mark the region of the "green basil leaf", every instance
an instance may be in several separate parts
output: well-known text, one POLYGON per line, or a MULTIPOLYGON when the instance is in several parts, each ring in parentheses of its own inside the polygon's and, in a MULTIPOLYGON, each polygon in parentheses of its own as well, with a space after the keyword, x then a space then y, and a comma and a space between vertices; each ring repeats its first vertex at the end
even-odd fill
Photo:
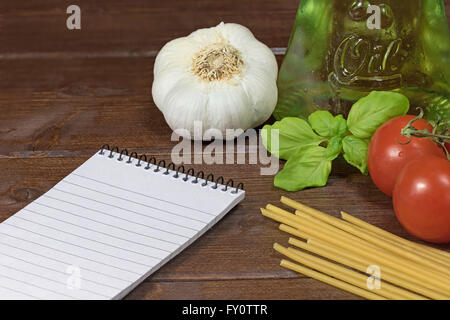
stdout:
POLYGON ((347 122, 344 118, 343 115, 339 114, 340 115, 335 116, 334 121, 333 130, 332 132, 333 136, 338 136, 342 137, 346 135, 348 129, 347 126, 347 122))
POLYGON ((342 136, 346 134, 347 128, 346 121, 341 114, 335 117, 328 111, 319 110, 314 112, 308 117, 308 121, 309 121, 313 129, 320 135, 324 137, 342 136))
POLYGON ((327 139, 321 137, 314 132, 308 122, 302 119, 293 117, 289 117, 276 122, 272 125, 267 125, 263 127, 261 135, 263 144, 266 148, 269 151, 278 158, 287 160, 291 156, 298 150, 304 147, 309 146, 318 145, 327 139), (277 137, 277 131, 274 130, 278 130, 278 141, 272 141, 272 139, 277 137))
POLYGON ((367 161, 369 141, 358 138, 354 136, 347 136, 342 140, 344 153, 343 155, 345 160, 350 164, 354 166, 359 169, 362 173, 366 175, 368 174, 367 161))
POLYGON ((331 138, 328 143, 328 145, 326 149, 326 159, 331 161, 338 157, 341 152, 343 148, 342 138, 338 136, 331 138))
POLYGON ((326 137, 332 136, 332 129, 334 118, 332 114, 328 111, 325 111, 319 110, 314 112, 309 115, 308 120, 311 125, 312 128, 320 135, 326 137))
POLYGON ((327 152, 326 148, 319 146, 310 146, 297 150, 289 159, 282 170, 274 177, 274 185, 279 188, 289 191, 297 191, 308 187, 323 186, 326 184, 329 175, 331 171, 331 160, 327 160, 327 152))
POLYGON ((387 91, 373 91, 368 95, 358 100, 351 108, 347 121, 347 125, 350 132, 356 137, 364 139, 370 138, 379 126, 394 117, 406 114, 409 108, 409 100, 403 95, 399 93, 387 91))

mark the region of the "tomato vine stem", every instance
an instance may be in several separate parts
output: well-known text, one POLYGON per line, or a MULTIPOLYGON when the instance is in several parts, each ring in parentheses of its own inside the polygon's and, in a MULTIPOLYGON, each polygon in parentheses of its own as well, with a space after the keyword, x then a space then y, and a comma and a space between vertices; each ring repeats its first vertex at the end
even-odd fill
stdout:
POLYGON ((440 120, 433 124, 432 123, 433 129, 431 133, 426 129, 420 130, 413 126, 414 122, 418 120, 423 118, 424 113, 422 108, 416 108, 419 110, 419 114, 415 118, 411 119, 405 127, 401 130, 401 134, 410 139, 406 142, 400 144, 406 144, 411 143, 412 137, 423 138, 431 139, 441 147, 442 147, 447 156, 447 160, 450 161, 450 154, 445 145, 445 143, 450 143, 449 126, 448 122, 443 123, 443 126, 441 127, 442 122, 441 124, 440 120), (442 129, 438 132, 438 127, 442 129))

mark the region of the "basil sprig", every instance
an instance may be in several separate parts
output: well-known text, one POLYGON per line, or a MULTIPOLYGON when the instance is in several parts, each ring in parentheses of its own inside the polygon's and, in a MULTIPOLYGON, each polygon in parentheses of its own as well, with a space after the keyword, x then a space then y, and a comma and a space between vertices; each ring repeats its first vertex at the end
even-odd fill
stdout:
POLYGON ((370 138, 379 126, 394 117, 406 114, 409 108, 409 100, 400 93, 379 91, 372 91, 369 95, 360 99, 352 106, 346 121, 342 115, 333 116, 329 111, 316 111, 309 116, 307 121, 303 119, 292 117, 288 117, 269 125, 264 126, 262 136, 264 146, 274 155, 287 161, 281 171, 275 176, 274 185, 279 188, 289 191, 295 191, 310 187, 325 186, 332 167, 332 161, 341 154, 348 163, 357 168, 364 174, 368 175, 367 162, 367 155, 370 138), (279 135, 278 148, 272 148, 271 130, 278 130, 279 135))

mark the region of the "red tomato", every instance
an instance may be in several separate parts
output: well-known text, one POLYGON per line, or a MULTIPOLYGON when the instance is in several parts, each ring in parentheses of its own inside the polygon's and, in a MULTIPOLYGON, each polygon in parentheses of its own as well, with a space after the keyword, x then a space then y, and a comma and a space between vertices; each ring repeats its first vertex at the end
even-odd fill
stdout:
MULTIPOLYGON (((392 196, 392 194, 397 177, 401 170, 408 162, 425 156, 432 155, 446 159, 446 155, 443 149, 430 139, 413 137, 410 143, 406 144, 400 144, 407 142, 409 139, 401 135, 401 131, 414 116, 410 115, 395 117, 380 126, 372 137, 369 145, 368 158, 368 167, 371 178, 377 187, 387 195, 392 196)), ((419 119, 413 123, 414 127, 421 130, 427 128, 431 133, 432 127, 425 119, 419 119)))
POLYGON ((450 162, 445 159, 431 156, 412 161, 406 165, 399 175, 393 193, 393 203, 397 218, 406 230, 413 235, 423 240, 438 243, 446 243, 450 242, 450 162))

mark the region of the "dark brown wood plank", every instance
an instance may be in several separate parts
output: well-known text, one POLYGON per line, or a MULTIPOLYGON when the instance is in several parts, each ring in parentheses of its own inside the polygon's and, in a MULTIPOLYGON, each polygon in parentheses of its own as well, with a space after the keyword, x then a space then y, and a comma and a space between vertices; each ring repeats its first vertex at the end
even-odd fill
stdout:
POLYGON ((244 1, 240 0, 219 1, 213 0, 193 0, 179 1, 175 0, 157 1, 134 0, 126 1, 115 0, 89 1, 90 0, 68 1, 46 0, 44 1, 20 1, 16 2, 4 1, 0 2, 0 54, 13 53, 12 57, 27 57, 22 53, 62 52, 69 54, 79 52, 91 53, 100 52, 114 54, 148 54, 153 55, 167 42, 175 38, 185 36, 199 28, 212 27, 223 21, 243 24, 253 31, 256 37, 271 47, 285 47, 295 18, 298 0, 281 1, 263 0, 244 1), (66 8, 74 3, 80 6, 82 21, 81 30, 69 31, 66 26, 66 8))
POLYGON ((102 144, 108 143, 127 148, 158 152, 162 151, 169 152, 176 142, 171 141, 171 130, 167 125, 162 114, 154 104, 151 95, 154 58, 150 57, 129 58, 34 59, 14 60, 0 60, 0 69, 4 76, 0 77, 0 111, 0 157, 59 156, 88 155, 99 149, 102 144))
MULTIPOLYGON (((175 38, 184 36, 197 29, 218 25, 220 21, 240 23, 251 29, 257 38, 271 47, 286 47, 294 20, 299 0, 274 1, 270 0, 230 0, 226 1, 206 0, 199 1, 193 0, 179 1, 175 0, 157 1, 134 0, 126 1, 98 1, 80 0, 76 2, 82 9, 82 30, 70 31, 66 28, 66 9, 73 1, 43 0, 45 1, 1 1, 0 6, 0 58, 18 58, 79 55, 122 56, 145 55, 154 56, 165 43, 175 38)), ((448 17, 450 12, 450 0, 444 0, 448 17)))
POLYGON ((319 282, 309 278, 295 278, 293 279, 247 280, 217 281, 191 281, 169 282, 147 282, 138 287, 125 298, 128 299, 186 299, 190 300, 205 299, 230 300, 249 299, 260 300, 258 299, 273 300, 316 300, 320 299, 331 300, 351 300, 360 298, 354 295, 319 282))
POLYGON ((170 139, 171 130, 165 123, 163 116, 152 102, 151 93, 153 58, 109 58, 107 59, 90 59, 0 60, 0 68, 5 76, 0 78, 2 92, 0 96, 0 154, 4 156, 12 156, 23 151, 38 152, 52 150, 86 150, 90 153, 104 143, 115 143, 128 147, 147 147, 164 144, 166 147, 170 139))

